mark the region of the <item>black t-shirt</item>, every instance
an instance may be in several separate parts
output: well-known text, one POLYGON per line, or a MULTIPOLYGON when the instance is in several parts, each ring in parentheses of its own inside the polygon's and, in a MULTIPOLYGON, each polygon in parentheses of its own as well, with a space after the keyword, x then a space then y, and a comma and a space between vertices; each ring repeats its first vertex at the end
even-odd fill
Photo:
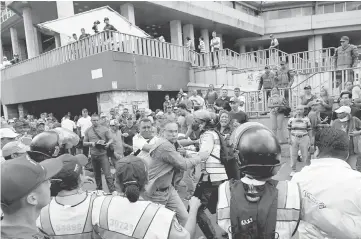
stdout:
POLYGON ((227 98, 226 96, 223 100, 222 97, 219 97, 215 102, 216 106, 224 108, 227 102, 228 104, 230 100, 230 98, 228 95, 227 98))
POLYGON ((133 125, 133 126, 129 128, 128 126, 125 126, 121 128, 121 131, 124 135, 124 133, 128 133, 128 137, 124 137, 124 143, 125 143, 132 146, 133 144, 133 137, 137 134, 138 130, 138 127, 135 125, 133 125))

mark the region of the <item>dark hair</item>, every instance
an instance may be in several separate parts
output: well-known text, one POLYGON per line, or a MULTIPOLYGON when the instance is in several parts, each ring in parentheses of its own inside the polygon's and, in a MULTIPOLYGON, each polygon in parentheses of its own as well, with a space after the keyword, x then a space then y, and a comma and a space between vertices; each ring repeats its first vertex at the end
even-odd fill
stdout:
POLYGON ((352 100, 352 92, 348 91, 345 91, 340 94, 340 98, 342 98, 343 95, 347 94, 350 100, 351 98, 352 100))
POLYGON ((319 149, 321 155, 337 157, 335 156, 341 156, 347 152, 348 152, 349 148, 349 138, 347 134, 343 131, 342 130, 331 127, 325 127, 317 130, 315 136, 315 144, 319 149))
POLYGON ((190 37, 186 37, 186 40, 191 40, 191 38, 190 37))
POLYGON ((198 39, 205 40, 203 39, 205 38, 201 37, 198 39))
POLYGON ((124 108, 123 111, 125 110, 129 111, 129 109, 128 108, 124 108))
MULTIPOLYGON (((57 193, 63 190, 70 191, 78 188, 79 186, 80 178, 80 174, 73 172, 75 171, 71 171, 69 172, 61 172, 53 177, 52 179, 59 179, 57 180, 53 180, 51 186, 52 191, 57 191, 57 193), (61 174, 61 175, 58 174, 62 173, 61 174)), ((83 169, 81 169, 81 174, 83 171, 83 169)))
POLYGON ((240 92, 240 88, 236 87, 236 88, 233 89, 235 90, 239 90, 240 92))
POLYGON ((134 202, 138 201, 138 200, 140 196, 140 188, 138 184, 124 184, 124 186, 123 191, 127 198, 130 202, 134 202))

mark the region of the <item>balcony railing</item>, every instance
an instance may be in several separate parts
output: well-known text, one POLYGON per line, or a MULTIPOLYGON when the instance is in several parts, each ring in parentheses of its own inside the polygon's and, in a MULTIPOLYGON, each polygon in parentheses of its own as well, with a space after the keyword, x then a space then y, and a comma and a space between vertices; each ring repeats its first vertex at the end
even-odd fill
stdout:
POLYGON ((15 65, 10 66, 2 70, 4 79, 11 79, 23 75, 39 71, 62 64, 90 56, 107 51, 114 51, 149 56, 173 60, 189 62, 189 53, 188 48, 152 39, 139 37, 118 32, 108 31, 110 32, 102 32, 81 40, 52 50, 33 58, 22 61, 15 65))
POLYGON ((5 22, 8 19, 14 15, 15 15, 15 13, 9 9, 7 8, 3 9, 5 10, 1 10, 1 23, 5 22))

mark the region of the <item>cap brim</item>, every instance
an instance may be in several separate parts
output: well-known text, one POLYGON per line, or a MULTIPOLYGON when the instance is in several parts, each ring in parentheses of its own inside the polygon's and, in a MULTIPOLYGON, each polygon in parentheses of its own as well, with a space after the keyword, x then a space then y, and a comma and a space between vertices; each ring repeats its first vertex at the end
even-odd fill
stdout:
POLYGON ((48 159, 41 162, 39 164, 45 169, 46 173, 45 179, 49 179, 56 175, 56 174, 60 172, 63 166, 63 162, 57 158, 50 158, 52 159, 48 159))
POLYGON ((341 110, 335 110, 335 113, 347 113, 345 111, 341 110))

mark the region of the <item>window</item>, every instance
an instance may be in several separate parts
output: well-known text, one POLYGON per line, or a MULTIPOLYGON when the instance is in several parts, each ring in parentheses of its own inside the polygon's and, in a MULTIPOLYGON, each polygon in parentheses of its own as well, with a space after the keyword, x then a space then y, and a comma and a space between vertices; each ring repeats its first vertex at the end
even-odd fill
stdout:
POLYGON ((335 3, 335 12, 343 12, 344 10, 345 3, 335 3))
POLYGON ((324 12, 325 14, 330 13, 334 13, 334 4, 327 4, 329 5, 324 5, 324 12))
POLYGON ((304 16, 308 16, 312 15, 312 7, 303 7, 302 10, 302 15, 304 16))
POLYGON ((346 11, 361 10, 361 3, 359 2, 346 2, 346 11))

